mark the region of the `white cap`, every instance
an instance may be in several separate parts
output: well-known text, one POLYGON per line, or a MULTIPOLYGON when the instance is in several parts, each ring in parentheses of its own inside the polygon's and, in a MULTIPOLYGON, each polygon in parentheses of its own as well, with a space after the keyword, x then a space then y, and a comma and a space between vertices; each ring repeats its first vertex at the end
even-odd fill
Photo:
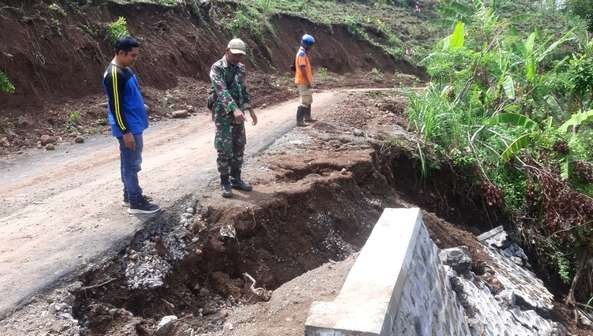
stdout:
POLYGON ((241 39, 235 38, 237 39, 232 39, 228 44, 227 49, 233 54, 241 54, 245 55, 246 53, 246 45, 241 39))

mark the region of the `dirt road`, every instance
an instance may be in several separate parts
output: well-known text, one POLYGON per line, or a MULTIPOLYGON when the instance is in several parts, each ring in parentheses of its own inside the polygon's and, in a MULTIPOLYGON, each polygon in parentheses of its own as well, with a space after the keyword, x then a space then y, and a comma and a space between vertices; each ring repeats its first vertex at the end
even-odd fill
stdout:
MULTIPOLYGON (((17 158, 0 160, 0 318, 4 317, 41 290, 51 286, 69 274, 74 273, 86 264, 117 248, 139 230, 147 219, 129 216, 120 203, 122 195, 119 171, 119 155, 114 138, 100 135, 81 145, 60 147, 54 152, 32 152, 17 158)), ((198 192, 205 187, 209 179, 215 178, 215 152, 212 144, 214 128, 208 115, 200 115, 189 119, 169 121, 157 125, 146 132, 143 169, 139 177, 146 193, 152 196, 166 209, 176 201, 189 194, 198 192)), ((293 127, 297 101, 291 101, 258 111, 260 123, 256 128, 248 124, 248 156, 259 152, 293 127)), ((343 97, 339 91, 328 91, 315 95, 315 108, 319 111, 329 109, 343 97)))

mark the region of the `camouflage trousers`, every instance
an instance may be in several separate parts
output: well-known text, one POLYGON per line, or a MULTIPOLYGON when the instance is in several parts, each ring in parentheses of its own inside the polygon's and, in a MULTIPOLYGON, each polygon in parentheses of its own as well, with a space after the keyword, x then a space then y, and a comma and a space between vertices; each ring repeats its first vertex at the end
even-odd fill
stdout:
POLYGON ((216 131, 214 144, 218 154, 217 159, 217 167, 221 176, 237 176, 240 174, 243 163, 244 151, 246 143, 246 136, 244 123, 239 124, 235 124, 231 114, 231 116, 217 116, 215 119, 216 131))

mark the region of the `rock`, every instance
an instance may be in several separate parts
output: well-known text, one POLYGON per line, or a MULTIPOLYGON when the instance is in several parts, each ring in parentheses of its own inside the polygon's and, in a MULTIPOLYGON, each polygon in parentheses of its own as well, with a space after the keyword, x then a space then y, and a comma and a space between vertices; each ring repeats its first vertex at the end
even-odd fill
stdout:
POLYGON ((83 287, 83 283, 80 281, 75 281, 67 287, 67 291, 70 293, 75 293, 79 292, 82 288, 83 287))
POLYGON ((67 312, 69 308, 67 304, 63 303, 56 302, 51 304, 50 303, 49 310, 52 314, 56 314, 56 315, 60 313, 67 312))
POLYGON ((449 280, 456 285, 454 287, 458 298, 464 307, 472 336, 491 336, 507 334, 509 335, 524 336, 543 335, 547 336, 558 335, 565 335, 553 333, 560 326, 555 321, 548 320, 537 314, 535 310, 524 310, 515 304, 516 297, 512 290, 505 290, 495 297, 489 291, 484 289, 486 285, 480 280, 469 280, 454 275, 449 280))
POLYGON ((194 208, 190 207, 188 207, 185 211, 186 213, 191 214, 193 215, 194 213, 194 208))
POLYGON ((362 130, 355 128, 353 131, 354 136, 360 137, 364 136, 364 132, 362 130))
POLYGON ((41 145, 44 146, 50 144, 54 144, 57 142, 57 138, 52 136, 46 135, 42 135, 40 139, 41 145))
POLYGON ((157 336, 164 336, 171 335, 177 320, 178 320, 177 316, 171 315, 170 316, 166 316, 161 319, 157 327, 155 334, 157 336))
POLYGON ((553 308, 553 296, 546 288, 541 280, 536 277, 534 273, 528 270, 530 266, 528 258, 522 248, 510 240, 508 235, 501 226, 494 229, 479 236, 478 239, 487 245, 487 252, 492 257, 494 262, 490 267, 494 270, 496 279, 500 282, 501 286, 512 291, 516 305, 528 309, 533 309, 539 312, 550 312, 553 308))
POLYGON ((206 288, 202 287, 199 292, 199 295, 203 297, 205 297, 209 295, 210 293, 210 291, 206 288))
POLYGON ((519 266, 524 266, 523 261, 521 258, 515 256, 512 256, 510 257, 511 261, 512 261, 519 266))
POLYGON ((209 303, 211 304, 207 304, 202 311, 203 315, 211 315, 215 314, 218 310, 216 306, 212 303, 209 303))
POLYGON ((478 239, 487 245, 501 249, 503 249, 509 246, 511 242, 508 237, 508 235, 502 226, 500 226, 493 229, 478 236, 478 239))
MULTIPOLYGON (((548 336, 557 335, 565 335, 561 325, 548 318, 553 307, 553 296, 545 287, 540 279, 532 272, 521 266, 529 264, 527 257, 519 246, 510 240, 507 234, 501 226, 477 237, 486 245, 483 250, 490 258, 483 275, 471 279, 451 272, 447 274, 459 299, 465 310, 472 335, 498 335, 502 332, 519 336, 544 335, 548 336)), ((451 249, 440 252, 441 260, 452 267, 457 265, 456 261, 461 259, 459 252, 450 253, 451 249)))
POLYGON ((2 137, 4 138, 0 139, 0 146, 7 147, 9 147, 10 146, 10 142, 9 142, 7 137, 2 137))
POLYGON ((471 258, 468 249, 464 246, 459 247, 451 248, 443 250, 439 253, 439 257, 444 264, 448 265, 459 274, 465 274, 470 271, 471 267, 471 258))
POLYGON ((104 103, 100 103, 99 106, 99 107, 103 108, 107 108, 108 106, 108 102, 102 102, 104 103))
POLYGON ((74 319, 73 316, 69 313, 61 313, 57 315, 58 319, 68 320, 72 320, 74 319))
POLYGON ((577 310, 578 317, 578 321, 580 325, 590 328, 593 328, 593 321, 591 320, 591 316, 590 316, 579 309, 580 310, 577 310))
POLYGON ((221 227, 219 232, 221 237, 227 237, 225 238, 235 239, 236 237, 236 230, 234 226, 229 224, 225 225, 224 225, 221 227))
POLYGON ((190 115, 189 114, 188 110, 176 110, 178 111, 174 111, 172 115, 173 118, 186 118, 190 115))
POLYGON ((74 140, 75 143, 79 144, 84 143, 85 140, 84 139, 82 136, 77 136, 74 140))
POLYGON ((20 128, 29 128, 34 125, 33 124, 30 118, 24 116, 20 116, 17 120, 17 126, 20 128))
POLYGON ((45 147, 46 150, 51 151, 55 150, 55 146, 52 144, 47 144, 45 147))
POLYGON ((150 109, 149 106, 145 104, 144 103, 144 107, 147 113, 148 111, 149 113, 150 109))

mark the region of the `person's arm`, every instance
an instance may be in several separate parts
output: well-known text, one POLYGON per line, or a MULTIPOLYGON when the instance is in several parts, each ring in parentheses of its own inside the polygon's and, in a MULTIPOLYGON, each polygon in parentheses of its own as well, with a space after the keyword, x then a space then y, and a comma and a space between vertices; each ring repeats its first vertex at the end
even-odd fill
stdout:
POLYGON ((111 65, 108 69, 105 75, 104 82, 109 102, 109 109, 115 122, 115 125, 123 135, 124 146, 131 150, 135 150, 136 146, 134 137, 129 128, 126 118, 126 114, 123 102, 125 98, 125 94, 128 78, 118 67, 111 65))
POLYGON ((246 77, 246 71, 245 66, 241 64, 240 66, 239 83, 241 88, 243 100, 243 110, 248 110, 250 114, 252 121, 253 125, 256 125, 258 121, 257 116, 251 105, 251 97, 248 91, 245 79, 246 77))
POLYGON ((222 104, 224 108, 224 112, 228 114, 232 113, 236 110, 240 110, 237 104, 232 97, 228 89, 223 75, 224 69, 216 64, 214 64, 211 69, 210 74, 210 79, 214 90, 219 100, 222 104))
POLYGON ((251 109, 251 97, 248 91, 245 79, 246 77, 246 69, 244 65, 240 63, 239 68, 239 82, 241 89, 241 94, 243 98, 243 109, 247 110, 251 109))
POLYGON ((129 129, 124 108, 123 99, 125 99, 125 92, 127 83, 127 79, 123 72, 112 64, 108 69, 105 75, 104 82, 109 102, 110 112, 112 115, 116 126, 122 134, 128 133, 129 129))

